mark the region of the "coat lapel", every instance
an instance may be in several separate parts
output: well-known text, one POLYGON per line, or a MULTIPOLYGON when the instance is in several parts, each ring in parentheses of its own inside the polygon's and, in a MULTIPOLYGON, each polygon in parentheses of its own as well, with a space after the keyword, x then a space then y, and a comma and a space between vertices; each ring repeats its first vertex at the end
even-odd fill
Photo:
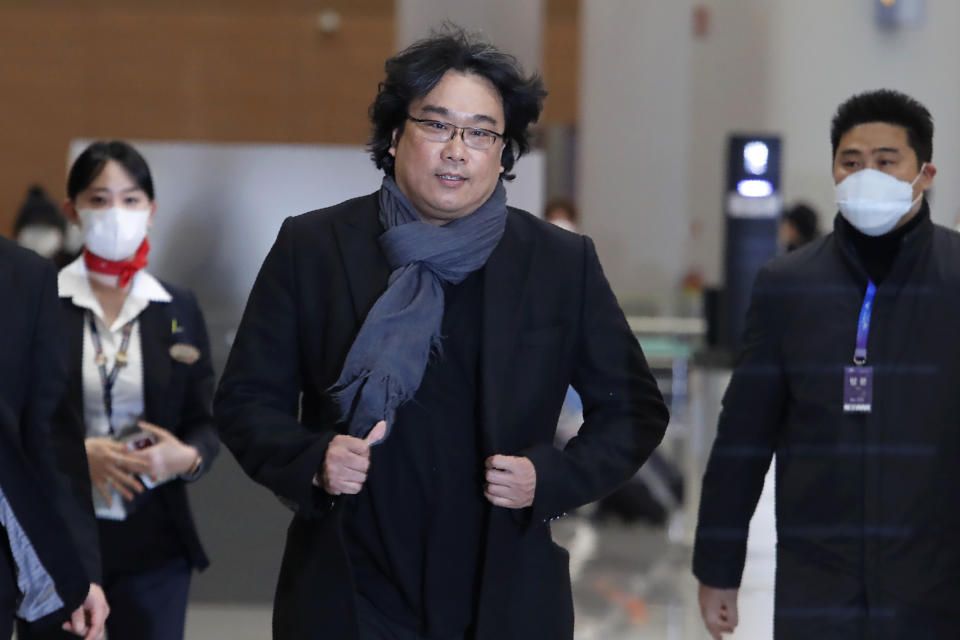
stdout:
POLYGON ((510 378, 510 371, 525 300, 532 253, 532 241, 516 221, 516 214, 508 211, 507 222, 503 237, 486 263, 484 275, 482 339, 481 343, 482 421, 483 443, 489 453, 510 453, 499 451, 498 427, 501 423, 502 400, 510 378))
POLYGON ((380 248, 378 240, 383 231, 379 218, 378 195, 372 194, 365 203, 364 207, 349 218, 337 221, 334 225, 335 232, 343 264, 358 325, 362 322, 373 305, 386 288, 390 271, 385 257, 380 248))
POLYGON ((166 313, 171 304, 151 302, 140 315, 140 334, 143 368, 144 404, 144 413, 146 419, 166 428, 171 428, 169 424, 163 424, 167 418, 163 413, 163 397, 168 386, 172 368, 172 361, 169 351, 172 341, 172 330, 170 314, 166 313))

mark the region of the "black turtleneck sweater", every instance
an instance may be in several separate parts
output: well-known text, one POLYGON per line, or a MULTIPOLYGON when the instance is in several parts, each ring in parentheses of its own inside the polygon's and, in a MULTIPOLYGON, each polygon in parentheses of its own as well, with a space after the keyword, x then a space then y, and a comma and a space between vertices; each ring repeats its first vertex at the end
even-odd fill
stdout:
POLYGON ((484 473, 479 420, 479 379, 483 278, 482 268, 457 285, 444 284, 445 302, 442 324, 443 352, 432 357, 413 400, 398 409, 390 437, 371 451, 371 466, 363 491, 353 498, 345 523, 345 543, 351 560, 358 593, 399 626, 426 638, 469 637, 477 601, 486 516, 489 506, 483 496, 484 473))
POLYGON ((860 232, 844 218, 840 215, 840 222, 845 228, 845 235, 850 241, 870 279, 878 286, 889 273, 899 253, 903 238, 920 224, 923 219, 929 217, 929 208, 925 199, 917 214, 901 226, 881 236, 870 236, 860 232))

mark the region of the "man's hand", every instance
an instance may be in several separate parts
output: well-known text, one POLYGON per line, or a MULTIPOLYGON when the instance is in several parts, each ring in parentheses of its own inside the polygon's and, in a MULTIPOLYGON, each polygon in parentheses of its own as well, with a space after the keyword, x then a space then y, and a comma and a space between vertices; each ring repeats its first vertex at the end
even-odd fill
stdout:
POLYGON ((61 626, 64 630, 79 636, 83 636, 84 640, 98 640, 103 637, 105 622, 110 610, 104 593, 99 585, 91 583, 86 600, 71 615, 71 619, 61 626))
POLYGON ((488 458, 485 463, 486 469, 486 484, 484 494, 488 501, 497 506, 515 509, 525 508, 533 504, 536 486, 536 471, 534 465, 528 458, 500 455, 495 455, 488 458))
POLYGON ((322 469, 322 479, 314 477, 314 485, 320 485, 329 495, 354 494, 359 493, 366 479, 370 463, 370 447, 382 439, 386 433, 386 421, 379 421, 365 438, 361 439, 346 435, 337 435, 331 441, 327 450, 322 469))
POLYGON ((732 633, 738 623, 738 612, 737 607, 738 589, 725 589, 715 588, 700 584, 699 589, 699 601, 702 617, 708 631, 714 640, 722 640, 722 633, 732 633))

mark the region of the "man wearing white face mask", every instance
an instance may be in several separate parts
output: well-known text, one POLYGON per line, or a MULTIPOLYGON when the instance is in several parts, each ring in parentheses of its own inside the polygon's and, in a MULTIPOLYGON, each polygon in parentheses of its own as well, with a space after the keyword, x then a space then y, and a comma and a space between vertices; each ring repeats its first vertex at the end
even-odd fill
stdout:
POLYGON ((775 610, 776 639, 957 638, 960 620, 956 605, 960 597, 960 533, 960 397, 955 388, 960 371, 960 234, 933 224, 925 195, 936 174, 932 159, 933 120, 922 104, 899 92, 880 90, 854 96, 840 106, 832 122, 833 172, 838 210, 833 233, 767 264, 757 277, 742 352, 724 400, 718 431, 704 479, 693 567, 699 582, 703 619, 713 639, 732 632, 738 623, 737 595, 745 558, 748 526, 773 454, 777 456, 776 500, 778 541, 775 610))

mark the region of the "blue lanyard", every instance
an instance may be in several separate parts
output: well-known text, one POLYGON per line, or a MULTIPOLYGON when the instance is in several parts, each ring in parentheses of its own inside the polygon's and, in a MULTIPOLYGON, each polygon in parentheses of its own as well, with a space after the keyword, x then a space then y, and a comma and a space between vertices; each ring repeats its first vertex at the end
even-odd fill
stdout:
POLYGON ((867 345, 873 307, 873 303, 877 288, 873 281, 868 281, 867 287, 863 303, 860 312, 856 338, 856 346, 853 360, 855 364, 859 366, 865 364, 867 359, 867 345))
POLYGON ((103 403, 110 433, 114 433, 112 420, 113 406, 112 390, 121 369, 128 364, 127 352, 135 319, 130 321, 123 326, 121 343, 115 358, 114 365, 108 374, 106 367, 107 359, 103 351, 101 339, 92 313, 86 313, 88 319, 95 353, 95 362, 98 368, 103 389, 103 403))

